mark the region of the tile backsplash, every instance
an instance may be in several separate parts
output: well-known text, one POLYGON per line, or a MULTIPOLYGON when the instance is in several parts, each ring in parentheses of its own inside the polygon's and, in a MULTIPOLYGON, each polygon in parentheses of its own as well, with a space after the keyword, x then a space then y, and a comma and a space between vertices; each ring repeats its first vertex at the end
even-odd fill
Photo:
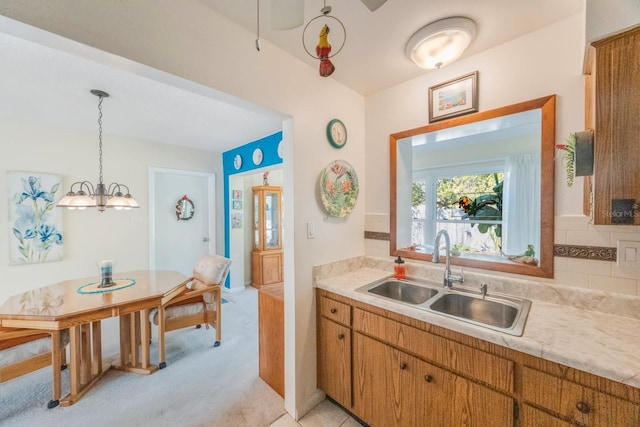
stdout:
MULTIPOLYGON (((640 226, 595 226, 589 223, 589 218, 585 216, 555 216, 555 225, 554 242, 556 246, 554 264, 554 279, 529 278, 546 283, 554 283, 588 289, 631 295, 640 296, 640 269, 618 266, 616 260, 618 242, 623 241, 640 242, 640 226)), ((377 257, 389 257, 389 243, 388 239, 389 227, 389 214, 365 214, 365 255, 377 257)), ((499 273, 490 272, 495 275, 502 275, 499 273)))

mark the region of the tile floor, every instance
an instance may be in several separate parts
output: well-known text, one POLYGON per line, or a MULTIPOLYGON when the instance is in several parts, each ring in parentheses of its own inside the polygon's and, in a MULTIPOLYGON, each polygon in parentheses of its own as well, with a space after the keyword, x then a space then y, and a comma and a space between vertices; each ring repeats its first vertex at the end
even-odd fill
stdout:
POLYGON ((362 427, 362 425, 339 407, 328 400, 324 400, 297 422, 287 413, 270 425, 270 427, 358 427, 362 427))

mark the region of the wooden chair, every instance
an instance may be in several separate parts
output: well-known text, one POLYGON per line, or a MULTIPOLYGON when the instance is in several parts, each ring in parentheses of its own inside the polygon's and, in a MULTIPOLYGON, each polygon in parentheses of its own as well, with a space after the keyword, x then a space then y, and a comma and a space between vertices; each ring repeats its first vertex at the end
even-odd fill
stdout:
POLYGON ((66 347, 69 342, 68 330, 64 330, 59 333, 55 333, 39 330, 8 328, 0 328, 0 383, 2 383, 47 366, 52 365, 52 398, 48 403, 48 408, 52 408, 58 405, 61 392, 61 380, 60 371, 66 369, 66 347), (60 338, 59 354, 54 354, 51 340, 54 335, 60 338))
POLYGON ((211 325, 216 331, 215 347, 220 346, 221 336, 221 310, 222 288, 227 277, 231 263, 230 259, 216 255, 205 255, 198 259, 193 271, 193 276, 180 284, 180 291, 174 293, 163 302, 160 308, 151 312, 149 320, 146 324, 149 336, 151 336, 151 323, 158 325, 158 356, 160 369, 166 367, 165 354, 165 333, 171 331, 191 326, 201 327, 205 323, 207 330, 211 325))

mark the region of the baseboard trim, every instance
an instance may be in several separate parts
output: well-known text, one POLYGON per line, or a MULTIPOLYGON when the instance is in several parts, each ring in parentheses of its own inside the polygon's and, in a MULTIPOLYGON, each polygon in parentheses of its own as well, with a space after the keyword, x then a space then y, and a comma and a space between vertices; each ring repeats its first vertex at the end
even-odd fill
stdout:
POLYGON ((324 392, 317 388, 316 390, 300 407, 296 408, 295 420, 297 421, 305 415, 312 409, 320 403, 325 400, 326 396, 324 392))

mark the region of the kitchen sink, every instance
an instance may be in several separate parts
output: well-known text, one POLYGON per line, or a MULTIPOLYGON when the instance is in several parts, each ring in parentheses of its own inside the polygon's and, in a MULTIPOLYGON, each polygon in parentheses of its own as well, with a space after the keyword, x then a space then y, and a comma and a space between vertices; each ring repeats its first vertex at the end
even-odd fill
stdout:
POLYGON ((368 288, 367 292, 408 304, 417 305, 421 304, 427 301, 437 294, 438 290, 433 288, 420 285, 401 280, 390 279, 368 288))
POLYGON ((518 336, 522 335, 525 321, 531 304, 529 300, 504 296, 494 297, 485 297, 455 292, 446 292, 429 305, 429 309, 434 312, 475 324, 518 336))
POLYGON ((463 287, 450 289, 444 289, 439 285, 431 282, 427 283, 417 280, 401 280, 392 278, 358 288, 358 292, 374 295, 410 306, 418 309, 516 336, 522 336, 525 324, 531 305, 531 301, 525 299, 498 294, 487 294, 483 296, 475 290, 463 287))
POLYGON ((477 298, 461 294, 456 294, 450 293, 442 296, 430 306, 432 310, 458 317, 503 328, 511 327, 518 313, 518 309, 514 306, 491 300, 477 298))

